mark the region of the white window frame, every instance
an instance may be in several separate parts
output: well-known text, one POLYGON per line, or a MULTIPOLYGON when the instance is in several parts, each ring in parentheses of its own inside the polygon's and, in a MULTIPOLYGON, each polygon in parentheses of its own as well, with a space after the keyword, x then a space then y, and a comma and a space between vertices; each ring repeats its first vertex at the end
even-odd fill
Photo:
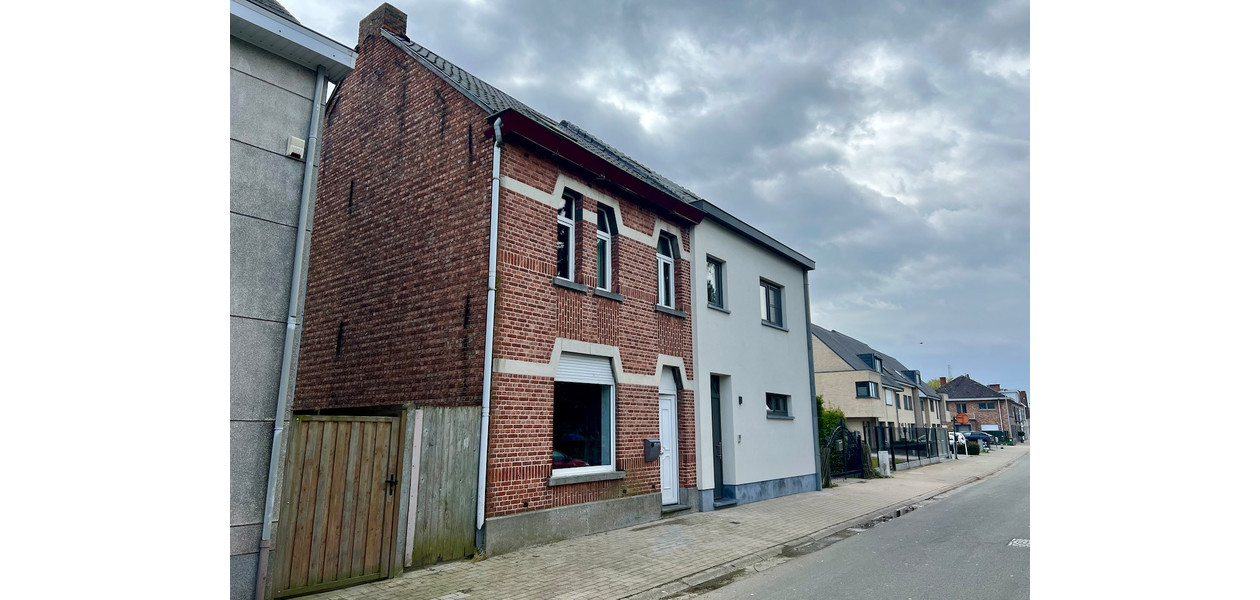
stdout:
POLYGON ((613 278, 612 269, 612 230, 614 226, 611 222, 615 217, 610 206, 598 205, 597 212, 596 275, 596 288, 605 291, 611 291, 613 278), (606 228, 602 228, 598 226, 602 214, 606 228), (600 280, 600 269, 603 265, 603 281, 600 280), (603 250, 599 249, 602 242, 603 250))
MULTIPOLYGON (((560 377, 558 372, 554 383, 573 383, 599 385, 601 389, 601 403, 607 405, 608 413, 602 416, 607 421, 610 464, 581 467, 573 467, 556 470, 552 469, 552 480, 563 480, 564 478, 589 474, 614 472, 616 468, 617 451, 616 408, 616 383, 612 371, 611 359, 603 356, 585 355, 574 355, 566 357, 564 352, 560 360, 568 358, 587 363, 593 363, 600 359, 608 361, 606 376, 603 369, 590 369, 583 375, 560 377)), ((598 364, 603 367, 603 363, 598 364)))
POLYGON ((783 304, 784 302, 783 286, 763 278, 760 282, 761 306, 761 312, 762 324, 779 328, 784 328, 785 317, 783 304), (771 314, 769 296, 771 289, 777 292, 776 314, 771 314), (777 317, 778 322, 768 318, 769 317, 777 317))
POLYGON ((891 389, 885 387, 885 402, 887 406, 894 406, 894 398, 895 392, 891 389))
MULTIPOLYGON (((556 278, 575 281, 576 277, 575 252, 575 243, 576 219, 580 209, 580 196, 571 192, 566 191, 562 197, 564 205, 557 212, 558 227, 567 227, 567 238, 565 242, 568 250, 567 263, 568 273, 562 275, 559 271, 559 264, 556 265, 556 278), (565 208, 569 209, 571 217, 564 217, 565 208)), ((562 243, 557 239, 557 244, 562 243)))
POLYGON ((676 291, 676 273, 674 269, 673 244, 668 234, 662 233, 658 236, 657 251, 658 305, 666 308, 675 309, 676 291), (661 254, 660 249, 663 241, 670 252, 669 256, 661 254), (668 285, 666 282, 668 272, 668 285))

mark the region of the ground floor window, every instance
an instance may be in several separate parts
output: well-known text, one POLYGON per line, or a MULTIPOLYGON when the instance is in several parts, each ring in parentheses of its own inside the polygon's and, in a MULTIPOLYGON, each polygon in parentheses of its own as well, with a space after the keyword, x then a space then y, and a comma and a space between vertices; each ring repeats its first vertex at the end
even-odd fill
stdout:
POLYGON ((611 467, 614 444, 612 429, 613 425, 613 386, 587 383, 555 382, 553 407, 553 469, 566 469, 588 467, 611 467))
POLYGON ((767 415, 789 417, 789 401, 788 396, 782 394, 772 393, 766 393, 767 415))

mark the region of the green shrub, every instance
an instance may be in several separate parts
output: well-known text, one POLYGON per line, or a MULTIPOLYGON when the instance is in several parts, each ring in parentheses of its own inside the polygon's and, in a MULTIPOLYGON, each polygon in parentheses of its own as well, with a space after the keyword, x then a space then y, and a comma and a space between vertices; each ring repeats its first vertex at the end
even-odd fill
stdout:
POLYGON ((956 453, 966 455, 968 451, 965 445, 961 443, 957 443, 955 449, 956 453))
POLYGON ((838 427, 846 427, 846 420, 842 411, 838 409, 828 408, 823 405, 823 395, 817 395, 816 400, 818 419, 818 425, 819 445, 820 447, 828 442, 833 431, 838 427))
POLYGON ((973 441, 969 441, 966 446, 968 455, 977 456, 980 454, 980 446, 978 442, 973 441))

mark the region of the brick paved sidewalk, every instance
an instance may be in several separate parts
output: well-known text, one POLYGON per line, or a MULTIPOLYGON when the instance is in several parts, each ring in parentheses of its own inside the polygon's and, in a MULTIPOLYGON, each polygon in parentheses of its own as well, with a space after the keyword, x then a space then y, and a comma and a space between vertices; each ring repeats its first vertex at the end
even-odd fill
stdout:
POLYGON ((1028 443, 976 456, 898 472, 891 479, 842 481, 837 487, 703 513, 694 513, 641 525, 525 549, 477 562, 461 561, 409 571, 400 577, 305 597, 311 600, 374 598, 384 600, 480 600, 664 598, 751 565, 780 561, 784 550, 823 537, 996 473, 1029 453, 1028 443))

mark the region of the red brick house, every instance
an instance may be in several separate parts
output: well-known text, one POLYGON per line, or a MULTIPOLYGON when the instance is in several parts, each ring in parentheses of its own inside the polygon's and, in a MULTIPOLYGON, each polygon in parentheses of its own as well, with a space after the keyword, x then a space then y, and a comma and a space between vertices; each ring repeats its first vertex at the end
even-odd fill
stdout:
POLYGON ((1003 391, 999 384, 984 385, 972 379, 967 374, 947 381, 942 377, 938 393, 948 395, 948 403, 950 411, 963 417, 955 421, 955 431, 983 431, 992 433, 1005 432, 1009 440, 1018 441, 1020 432, 1026 433, 1026 407, 1017 397, 1013 398, 1003 391))
MULTIPOLYGON (((549 119, 407 38, 406 15, 386 3, 360 22, 357 66, 329 99, 313 229, 303 339, 293 411, 311 421, 393 419, 374 453, 389 457, 380 471, 381 482, 344 494, 383 494, 384 509, 369 514, 380 527, 386 571, 470 555, 479 548, 489 554, 653 520, 670 511, 695 508, 696 468, 691 299, 691 228, 704 215, 689 204, 695 197, 568 122, 549 119)), ((322 482, 306 497, 302 482, 292 480, 282 509, 298 515, 288 530, 296 548, 333 543, 304 535, 302 504, 317 505, 322 482)), ((353 430, 310 430, 303 456, 325 456, 332 466, 344 448, 370 447, 340 440, 353 430)), ((287 461, 293 477, 305 477, 300 458, 287 461)))

